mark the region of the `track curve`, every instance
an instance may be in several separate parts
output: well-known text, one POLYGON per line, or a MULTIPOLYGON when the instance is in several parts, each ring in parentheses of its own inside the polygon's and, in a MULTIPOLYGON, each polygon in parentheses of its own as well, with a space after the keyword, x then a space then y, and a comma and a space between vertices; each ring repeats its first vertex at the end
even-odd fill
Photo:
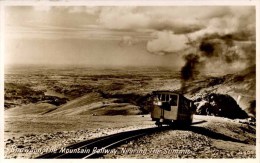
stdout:
POLYGON ((169 126, 165 126, 159 128, 157 127, 142 129, 123 132, 93 139, 81 142, 59 149, 54 153, 49 153, 36 157, 36 159, 71 159, 80 158, 84 159, 89 158, 98 158, 105 154, 104 152, 100 152, 101 150, 99 149, 106 150, 110 150, 120 145, 141 137, 146 135, 171 129, 169 126))

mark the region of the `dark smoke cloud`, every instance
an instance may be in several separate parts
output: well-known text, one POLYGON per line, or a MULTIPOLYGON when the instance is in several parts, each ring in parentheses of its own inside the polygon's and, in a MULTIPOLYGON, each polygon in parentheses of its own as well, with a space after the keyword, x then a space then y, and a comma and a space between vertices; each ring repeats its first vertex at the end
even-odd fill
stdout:
POLYGON ((186 61, 185 65, 182 67, 181 72, 181 79, 182 77, 181 86, 181 92, 184 93, 186 92, 186 81, 194 79, 194 77, 198 75, 199 73, 199 66, 201 65, 200 62, 200 56, 196 54, 192 53, 189 54, 185 56, 184 57, 185 61, 186 61))
POLYGON ((200 61, 199 60, 200 57, 198 55, 194 54, 191 53, 184 57, 184 58, 186 62, 184 66, 182 67, 181 71, 181 75, 182 79, 186 81, 192 79, 198 74, 197 69, 199 65, 200 61))
POLYGON ((209 71, 213 71, 224 74, 236 72, 240 71, 250 66, 255 63, 255 41, 236 41, 234 36, 230 34, 228 35, 222 35, 214 34, 212 35, 206 35, 202 38, 192 43, 193 49, 194 47, 193 53, 189 53, 186 55, 184 55, 185 64, 181 69, 182 87, 182 91, 185 91, 186 82, 190 80, 196 79, 197 75, 201 72, 209 71))
POLYGON ((215 49, 214 44, 207 42, 202 42, 199 47, 200 51, 205 52, 205 54, 209 57, 213 56, 214 55, 214 51, 215 49))

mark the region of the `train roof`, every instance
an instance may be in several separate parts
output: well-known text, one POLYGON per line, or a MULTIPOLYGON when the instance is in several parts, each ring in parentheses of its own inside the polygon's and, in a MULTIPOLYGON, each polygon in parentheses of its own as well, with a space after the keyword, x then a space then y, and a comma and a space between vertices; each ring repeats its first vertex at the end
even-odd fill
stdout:
POLYGON ((171 90, 156 90, 158 91, 153 91, 152 94, 173 94, 181 96, 186 99, 190 101, 191 101, 191 100, 185 97, 181 91, 171 90))
POLYGON ((163 94, 161 93, 166 94, 173 94, 184 95, 180 92, 182 91, 177 91, 173 90, 175 91, 171 90, 159 90, 151 92, 154 94, 159 94, 157 93, 163 94))

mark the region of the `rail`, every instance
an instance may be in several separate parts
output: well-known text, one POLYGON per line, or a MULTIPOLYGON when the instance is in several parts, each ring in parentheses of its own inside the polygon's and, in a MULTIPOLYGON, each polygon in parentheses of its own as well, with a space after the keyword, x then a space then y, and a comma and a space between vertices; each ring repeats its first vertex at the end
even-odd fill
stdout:
POLYGON ((77 143, 64 148, 60 149, 53 153, 49 153, 36 157, 36 159, 51 159, 49 158, 56 159, 69 159, 80 158, 84 159, 89 158, 96 158, 103 157, 101 156, 107 153, 98 152, 98 150, 96 149, 103 150, 110 150, 120 145, 141 137, 147 135, 149 135, 153 133, 164 131, 170 129, 170 127, 169 126, 165 126, 158 128, 158 127, 142 129, 123 132, 106 136, 93 139, 77 143), (73 151, 71 152, 65 152, 67 151, 73 151))

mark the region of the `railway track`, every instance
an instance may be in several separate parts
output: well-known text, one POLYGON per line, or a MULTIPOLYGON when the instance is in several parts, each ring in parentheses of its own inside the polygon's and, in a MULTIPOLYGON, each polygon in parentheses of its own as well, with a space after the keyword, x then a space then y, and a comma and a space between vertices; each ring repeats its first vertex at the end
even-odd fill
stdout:
POLYGON ((141 137, 147 135, 158 132, 164 131, 170 129, 170 127, 166 126, 164 127, 157 128, 159 127, 157 127, 144 129, 129 131, 119 133, 106 136, 102 137, 77 143, 61 149, 58 149, 56 152, 50 153, 45 154, 35 158, 38 159, 51 159, 49 158, 58 159, 71 159, 80 158, 84 159, 89 158, 98 158, 105 154, 102 150, 112 150, 113 148, 130 141, 141 137))

